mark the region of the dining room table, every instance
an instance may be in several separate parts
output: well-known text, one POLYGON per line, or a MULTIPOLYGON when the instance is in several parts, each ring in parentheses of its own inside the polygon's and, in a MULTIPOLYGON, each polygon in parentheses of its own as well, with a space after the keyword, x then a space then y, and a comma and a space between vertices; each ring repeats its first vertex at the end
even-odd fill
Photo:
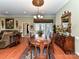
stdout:
POLYGON ((35 59, 47 59, 48 58, 48 54, 49 46, 51 42, 51 40, 50 39, 46 39, 39 38, 35 39, 31 39, 30 43, 35 47, 34 51, 35 49, 34 54, 35 52, 34 56, 35 54, 35 59), (37 56, 37 46, 40 50, 39 56, 37 56), (44 55, 44 51, 43 53, 45 46, 46 48, 46 56, 44 55))

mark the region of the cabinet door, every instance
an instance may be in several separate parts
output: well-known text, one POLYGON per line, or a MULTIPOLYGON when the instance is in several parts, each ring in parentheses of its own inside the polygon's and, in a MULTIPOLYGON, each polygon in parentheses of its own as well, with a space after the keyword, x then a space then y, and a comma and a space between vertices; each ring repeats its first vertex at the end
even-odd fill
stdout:
POLYGON ((74 37, 69 36, 67 38, 66 36, 64 47, 66 53, 67 51, 70 52, 74 52, 74 37))

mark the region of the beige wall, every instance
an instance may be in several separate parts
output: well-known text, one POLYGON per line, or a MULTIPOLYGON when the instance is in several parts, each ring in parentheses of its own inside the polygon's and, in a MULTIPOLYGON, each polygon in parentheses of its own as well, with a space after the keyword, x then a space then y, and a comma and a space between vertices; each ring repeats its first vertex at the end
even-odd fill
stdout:
POLYGON ((75 51, 79 56, 79 45, 78 47, 79 43, 79 0, 70 0, 70 2, 68 3, 56 13, 56 23, 57 25, 61 25, 61 16, 65 10, 67 10, 71 12, 71 25, 72 25, 71 27, 72 31, 71 29, 72 33, 71 33, 74 37, 75 35, 76 40, 75 38, 75 51))
MULTIPOLYGON (((20 17, 15 17, 14 20, 14 29, 18 29, 16 27, 16 20, 18 20, 18 25, 21 26, 22 26, 22 23, 25 22, 29 24, 32 24, 33 23, 33 19, 32 18, 20 17)), ((1 20, 2 21, 3 20, 4 21, 4 25, 5 25, 5 19, 7 18, 5 17, 1 17, 0 20, 0 27, 2 27, 1 20)), ((5 29, 5 27, 5 26, 4 27, 4 28, 2 28, 2 30, 5 29)), ((8 18, 9 18, 9 17, 8 16, 8 18)), ((13 18, 13 17, 12 16, 12 18, 13 18)))
MULTIPOLYGON (((17 28, 16 27, 16 20, 18 20, 18 25, 20 26, 17 26, 22 28, 23 24, 24 23, 31 24, 29 25, 33 24, 33 17, 31 16, 26 17, 28 16, 24 17, 26 16, 19 16, 21 17, 15 16, 1 16, 0 19, 0 28, 1 30, 5 30, 5 19, 8 18, 14 18, 14 29, 19 29, 17 28), (2 28, 1 20, 2 21, 3 19, 4 23, 4 28, 2 28)), ((55 15, 48 15, 43 17, 46 19, 53 19, 54 20, 55 19, 55 15)))
MULTIPOLYGON (((1 17, 0 18, 0 30, 5 30, 5 19, 8 18, 14 18, 14 29, 10 29, 12 30, 20 30, 18 31, 22 32, 22 36, 27 35, 26 30, 23 29, 23 23, 29 24, 29 25, 33 24, 33 17, 31 16, 26 17, 28 16, 24 17, 26 16, 19 16, 21 17, 15 16, 3 16, 1 17), (4 28, 2 28, 1 20, 2 21, 3 19, 4 23, 4 28), (16 29, 16 19, 18 22, 18 27, 16 29), (19 29, 19 28, 20 28, 21 29, 19 29)), ((55 19, 55 15, 50 15, 52 16, 46 15, 48 16, 44 16, 44 19, 50 19, 54 20, 55 19)), ((26 28, 26 27, 25 26, 25 28, 26 28)), ((7 29, 6 28, 6 30, 7 30, 7 29)))

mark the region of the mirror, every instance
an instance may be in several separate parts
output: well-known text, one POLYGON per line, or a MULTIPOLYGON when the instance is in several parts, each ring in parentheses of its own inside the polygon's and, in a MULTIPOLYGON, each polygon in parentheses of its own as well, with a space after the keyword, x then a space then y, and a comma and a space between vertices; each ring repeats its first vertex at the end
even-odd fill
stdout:
POLYGON ((67 11, 64 11, 64 15, 63 13, 61 17, 61 22, 63 33, 67 33, 65 34, 69 33, 70 36, 71 34, 71 12, 67 11))

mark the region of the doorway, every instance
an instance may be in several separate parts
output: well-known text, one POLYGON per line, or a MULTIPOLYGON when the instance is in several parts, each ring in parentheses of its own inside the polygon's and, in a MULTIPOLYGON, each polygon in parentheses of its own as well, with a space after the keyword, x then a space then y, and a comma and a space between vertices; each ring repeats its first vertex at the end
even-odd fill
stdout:
POLYGON ((23 28, 23 36, 25 36, 29 34, 29 24, 25 22, 24 21, 22 26, 23 28))

